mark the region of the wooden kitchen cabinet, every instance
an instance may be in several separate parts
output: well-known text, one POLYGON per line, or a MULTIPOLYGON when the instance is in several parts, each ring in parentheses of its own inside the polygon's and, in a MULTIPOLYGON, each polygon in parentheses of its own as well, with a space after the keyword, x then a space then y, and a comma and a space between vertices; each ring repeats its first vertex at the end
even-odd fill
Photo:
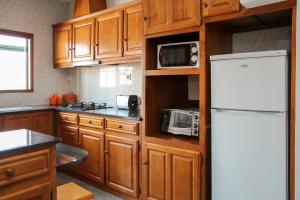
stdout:
POLYGON ((61 124, 59 125, 58 126, 58 136, 62 139, 62 143, 72 146, 78 147, 78 127, 76 127, 66 124, 61 124))
POLYGON ((30 151, 21 152, 0 158, 0 199, 3 200, 38 200, 46 200, 55 199, 56 193, 56 181, 55 148, 55 144, 47 147, 38 148, 34 148, 30 151))
POLYGON ((51 112, 38 112, 36 113, 32 113, 32 130, 38 132, 47 134, 52 135, 53 135, 53 113, 51 112))
MULTIPOLYGON (((78 127, 71 124, 66 124, 62 122, 61 121, 58 125, 57 130, 58 137, 61 138, 63 144, 66 144, 71 146, 78 147, 79 134, 79 130, 78 127)), ((66 167, 65 171, 72 174, 78 175, 78 166, 73 166, 75 167, 67 168, 66 167)))
POLYGON ((142 8, 141 4, 138 4, 124 9, 124 34, 123 38, 124 44, 124 54, 125 56, 136 55, 140 55, 142 52, 142 40, 143 30, 141 25, 142 23, 142 8))
POLYGON ((18 114, 6 115, 4 117, 4 130, 9 130, 26 129, 42 133, 47 134, 53 135, 53 119, 52 112, 34 112, 32 113, 22 113, 18 114))
POLYGON ((86 128, 80 128, 79 131, 79 147, 87 151, 88 152, 88 156, 82 163, 79 167, 79 175, 83 177, 91 180, 96 182, 104 184, 105 183, 104 176, 105 172, 104 171, 104 133, 100 132, 100 130, 90 130, 86 128))
POLYGON ((73 49, 72 58, 73 62, 82 61, 89 61, 94 59, 94 20, 95 19, 92 18, 74 23, 73 26, 72 30, 73 36, 73 49))
POLYGON ((144 24, 144 32, 146 35, 149 34, 157 33, 188 28, 198 26, 200 25, 200 17, 201 13, 200 12, 201 8, 200 4, 201 0, 167 0, 163 1, 159 0, 143 0, 144 24))
POLYGON ((17 192, 13 192, 15 193, 5 195, 0 198, 2 200, 20 200, 18 199, 27 200, 51 200, 51 187, 50 182, 46 182, 46 183, 36 185, 23 189, 22 189, 17 192))
POLYGON ((240 5, 239 0, 203 0, 203 16, 205 17, 209 17, 228 13, 235 12, 239 11, 240 7, 240 5))
POLYGON ((112 58, 117 57, 121 57, 122 55, 122 51, 123 45, 122 41, 123 19, 123 14, 121 10, 117 10, 117 11, 99 15, 96 19, 96 29, 95 33, 96 39, 95 47, 96 51, 96 59, 112 58))
POLYGON ((63 68, 65 67, 69 67, 71 66, 72 58, 72 25, 62 25, 54 27, 53 31, 53 35, 54 39, 53 38, 54 45, 53 43, 54 53, 54 66, 63 68))
POLYGON ((143 146, 142 171, 143 181, 143 193, 144 199, 162 199, 191 200, 199 200, 200 168, 199 154, 198 152, 182 150, 183 149, 172 148, 160 145, 145 143, 144 142, 143 146))
POLYGON ((138 141, 136 140, 119 137, 108 135, 106 135, 105 146, 106 164, 105 162, 106 170, 106 184, 107 186, 125 194, 134 197, 138 197, 138 141))

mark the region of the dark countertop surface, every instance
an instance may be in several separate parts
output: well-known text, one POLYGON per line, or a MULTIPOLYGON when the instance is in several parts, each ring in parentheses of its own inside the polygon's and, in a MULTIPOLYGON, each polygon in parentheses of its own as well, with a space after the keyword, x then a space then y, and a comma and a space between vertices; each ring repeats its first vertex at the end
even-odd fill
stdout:
POLYGON ((55 137, 36 132, 28 130, 22 129, 20 130, 8 131, 4 132, 0 132, 0 156, 6 156, 11 154, 20 153, 24 151, 31 150, 35 148, 38 148, 47 146, 59 143, 60 139, 55 137))
POLYGON ((25 112, 41 111, 54 110, 59 111, 76 113, 87 114, 96 115, 100 116, 117 118, 126 119, 130 120, 141 121, 142 119, 139 111, 120 110, 116 108, 111 108, 95 110, 83 111, 79 109, 75 109, 61 106, 56 106, 43 105, 39 106, 24 106, 16 107, 0 108, 0 115, 8 114, 27 113, 25 112))
POLYGON ((61 169, 71 167, 80 163, 88 156, 88 152, 82 149, 75 147, 70 146, 65 144, 59 143, 60 144, 56 144, 56 165, 57 169, 61 169))

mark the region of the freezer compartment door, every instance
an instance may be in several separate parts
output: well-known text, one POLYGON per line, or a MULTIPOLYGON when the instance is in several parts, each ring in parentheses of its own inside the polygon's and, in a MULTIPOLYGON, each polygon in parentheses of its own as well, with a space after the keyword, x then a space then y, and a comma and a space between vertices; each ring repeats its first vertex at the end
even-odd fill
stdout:
POLYGON ((263 113, 231 111, 220 111, 212 110, 212 142, 211 146, 212 160, 212 200, 287 200, 287 191, 288 186, 287 177, 288 162, 287 151, 287 122, 286 113, 263 113))
POLYGON ((211 61, 211 84, 212 108, 221 108, 243 110, 279 111, 287 111, 287 95, 288 91, 287 88, 288 72, 287 56, 276 56, 272 57, 244 58, 224 60, 215 60, 211 61))

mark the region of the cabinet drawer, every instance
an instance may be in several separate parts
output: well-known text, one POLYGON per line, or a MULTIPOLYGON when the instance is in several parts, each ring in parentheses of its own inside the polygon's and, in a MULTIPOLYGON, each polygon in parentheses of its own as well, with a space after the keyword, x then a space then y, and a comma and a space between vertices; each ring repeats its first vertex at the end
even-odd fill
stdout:
POLYGON ((40 175, 47 174, 49 173, 49 164, 50 154, 49 150, 43 150, 35 152, 14 156, 2 159, 0 159, 0 187, 3 186, 13 183, 36 177, 40 175))
POLYGON ((83 115, 79 115, 79 123, 80 125, 92 127, 97 128, 104 128, 104 118, 99 117, 95 117, 83 115))
POLYGON ((64 122, 76 124, 78 123, 78 116, 77 114, 65 113, 58 113, 58 120, 64 122))
POLYGON ((121 132, 126 133, 138 135, 138 123, 136 122, 129 122, 125 121, 113 120, 108 119, 107 121, 106 119, 106 129, 109 130, 121 132))

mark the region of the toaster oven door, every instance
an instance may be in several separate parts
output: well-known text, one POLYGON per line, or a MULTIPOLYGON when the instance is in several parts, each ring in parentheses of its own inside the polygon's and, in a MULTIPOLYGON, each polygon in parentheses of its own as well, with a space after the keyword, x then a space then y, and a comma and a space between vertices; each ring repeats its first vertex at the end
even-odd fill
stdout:
POLYGON ((191 136, 192 134, 192 116, 190 113, 182 111, 176 110, 177 111, 168 110, 170 111, 165 111, 163 112, 162 123, 162 131, 178 135, 186 135, 191 136))

